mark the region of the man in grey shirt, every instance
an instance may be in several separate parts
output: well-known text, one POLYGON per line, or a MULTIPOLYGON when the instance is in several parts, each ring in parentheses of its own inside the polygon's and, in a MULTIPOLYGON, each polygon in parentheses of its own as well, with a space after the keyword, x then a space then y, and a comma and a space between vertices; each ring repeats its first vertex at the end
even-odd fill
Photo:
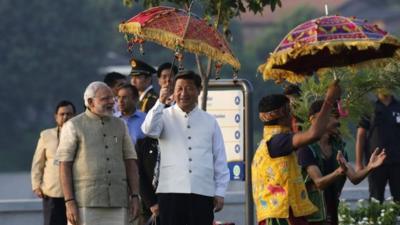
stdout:
POLYGON ((112 116, 114 98, 111 90, 104 82, 92 82, 86 89, 84 95, 85 105, 88 109, 83 113, 68 121, 63 127, 57 152, 57 158, 60 163, 60 177, 65 200, 68 223, 75 225, 86 225, 117 224, 124 225, 128 223, 128 207, 132 217, 136 217, 138 210, 138 174, 136 162, 137 156, 126 126, 124 122, 118 118, 112 116))

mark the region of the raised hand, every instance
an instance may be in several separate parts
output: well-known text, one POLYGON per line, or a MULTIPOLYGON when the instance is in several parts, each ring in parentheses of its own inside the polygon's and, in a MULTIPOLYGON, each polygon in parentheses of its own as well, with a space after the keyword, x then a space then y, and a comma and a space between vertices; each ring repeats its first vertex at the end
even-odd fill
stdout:
POLYGON ((171 94, 170 95, 171 90, 170 85, 166 84, 167 85, 163 85, 160 89, 159 101, 164 104, 167 104, 167 101, 171 94))
POLYGON ((338 168, 341 168, 343 171, 343 173, 346 173, 348 168, 347 165, 347 161, 344 157, 341 151, 338 151, 336 158, 338 162, 340 167, 338 168))
POLYGON ((341 94, 341 88, 339 84, 339 80, 336 80, 332 82, 328 88, 326 95, 326 102, 327 100, 330 104, 334 104, 338 99, 339 101, 341 94))
POLYGON ((386 153, 384 148, 381 152, 378 147, 373 151, 373 152, 370 158, 368 165, 371 169, 374 169, 380 166, 384 161, 386 157, 386 153), (379 155, 378 153, 379 151, 379 155))

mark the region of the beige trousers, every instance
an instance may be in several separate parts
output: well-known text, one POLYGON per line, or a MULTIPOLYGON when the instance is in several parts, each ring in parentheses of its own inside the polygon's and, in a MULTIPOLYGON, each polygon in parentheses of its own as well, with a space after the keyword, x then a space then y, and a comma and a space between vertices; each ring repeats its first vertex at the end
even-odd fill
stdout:
MULTIPOLYGON (((129 216, 128 211, 126 208, 79 208, 80 221, 80 225, 128 225, 129 216)), ((68 225, 72 225, 69 223, 68 221, 68 225)))

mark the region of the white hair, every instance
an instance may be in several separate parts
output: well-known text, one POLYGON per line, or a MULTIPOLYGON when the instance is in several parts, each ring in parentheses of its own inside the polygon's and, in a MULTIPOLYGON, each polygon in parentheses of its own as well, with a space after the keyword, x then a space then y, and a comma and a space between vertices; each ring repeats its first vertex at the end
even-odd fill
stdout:
POLYGON ((94 98, 97 91, 101 88, 105 88, 109 89, 108 85, 106 83, 99 81, 95 81, 91 83, 87 86, 87 87, 84 93, 84 102, 86 107, 89 107, 89 101, 87 101, 91 98, 94 98))

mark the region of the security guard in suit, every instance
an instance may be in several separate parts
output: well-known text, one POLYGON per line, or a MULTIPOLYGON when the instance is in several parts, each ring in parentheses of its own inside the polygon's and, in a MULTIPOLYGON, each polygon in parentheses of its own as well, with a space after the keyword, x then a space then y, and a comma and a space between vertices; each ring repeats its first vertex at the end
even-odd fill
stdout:
POLYGON ((131 84, 137 88, 139 93, 139 98, 138 107, 140 111, 147 113, 151 109, 158 99, 158 95, 155 91, 152 85, 152 75, 156 73, 156 71, 153 67, 142 61, 135 59, 131 59, 130 63, 132 68, 130 73, 131 79, 131 84))
MULTIPOLYGON (((135 145, 138 157, 138 161, 137 161, 139 172, 140 197, 141 197, 142 206, 140 215, 138 225, 146 225, 148 221, 149 221, 153 214, 158 215, 159 207, 154 185, 154 178, 155 166, 157 161, 158 153, 158 140, 148 137, 142 139, 138 139, 136 146, 135 145)), ((156 220, 156 225, 160 224, 159 218, 157 215, 156 220)))

